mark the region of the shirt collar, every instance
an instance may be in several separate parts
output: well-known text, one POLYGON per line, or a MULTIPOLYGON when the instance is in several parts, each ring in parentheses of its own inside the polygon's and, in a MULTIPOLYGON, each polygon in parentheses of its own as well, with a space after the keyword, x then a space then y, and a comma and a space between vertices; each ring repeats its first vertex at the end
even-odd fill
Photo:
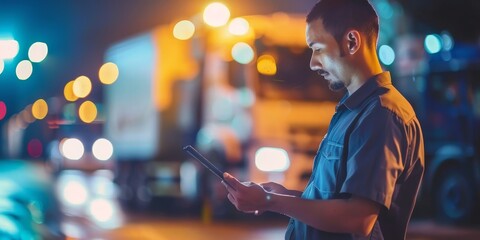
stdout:
POLYGON ((340 101, 340 103, 337 108, 341 106, 341 105, 345 105, 350 111, 360 106, 362 102, 366 99, 376 90, 381 87, 391 84, 391 79, 390 72, 387 71, 371 77, 356 91, 349 97, 347 92, 346 96, 340 101))

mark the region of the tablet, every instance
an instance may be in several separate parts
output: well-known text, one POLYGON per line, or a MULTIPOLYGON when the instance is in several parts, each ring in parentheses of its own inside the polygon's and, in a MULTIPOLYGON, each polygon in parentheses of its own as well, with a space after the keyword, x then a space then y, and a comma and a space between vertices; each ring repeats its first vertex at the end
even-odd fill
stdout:
MULTIPOLYGON (((221 171, 213 164, 202 155, 194 148, 190 145, 183 147, 183 150, 189 154, 191 156, 199 161, 208 169, 223 181, 224 180, 223 176, 223 172, 221 171)), ((228 185, 233 188, 231 185, 226 182, 224 182, 228 185)))

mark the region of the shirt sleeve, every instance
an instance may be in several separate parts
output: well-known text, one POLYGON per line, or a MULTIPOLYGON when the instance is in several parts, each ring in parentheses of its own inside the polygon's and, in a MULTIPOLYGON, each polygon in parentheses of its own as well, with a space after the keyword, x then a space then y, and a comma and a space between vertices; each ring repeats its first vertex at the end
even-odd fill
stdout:
POLYGON ((357 126, 350 135, 348 144, 347 169, 345 181, 340 192, 362 197, 372 200, 384 206, 388 209, 390 206, 396 181, 404 168, 402 157, 405 150, 405 140, 403 124, 390 110, 377 106, 360 119, 357 126))

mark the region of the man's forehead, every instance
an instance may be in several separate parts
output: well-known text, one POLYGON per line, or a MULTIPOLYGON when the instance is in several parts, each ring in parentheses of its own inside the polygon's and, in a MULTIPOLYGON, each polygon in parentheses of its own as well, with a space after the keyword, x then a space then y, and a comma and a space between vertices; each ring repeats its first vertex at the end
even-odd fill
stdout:
POLYGON ((324 45, 328 44, 328 42, 334 41, 334 39, 331 33, 326 30, 321 19, 317 19, 307 23, 306 30, 306 35, 307 45, 311 46, 315 44, 319 44, 324 45))
POLYGON ((328 33, 324 31, 322 24, 315 23, 317 21, 313 21, 309 23, 307 23, 306 30, 306 38, 307 44, 310 48, 314 45, 323 44, 325 36, 323 35, 328 34, 328 33))

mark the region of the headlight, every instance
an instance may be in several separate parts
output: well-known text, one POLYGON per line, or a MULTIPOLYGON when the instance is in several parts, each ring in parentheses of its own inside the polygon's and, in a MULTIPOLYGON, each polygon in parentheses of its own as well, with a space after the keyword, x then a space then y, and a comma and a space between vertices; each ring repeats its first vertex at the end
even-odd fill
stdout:
POLYGON ((68 179, 65 184, 61 189, 62 193, 61 192, 62 200, 66 203, 72 205, 84 205, 87 200, 89 196, 87 189, 85 187, 84 183, 76 179, 68 179))
POLYGON ((73 138, 69 138, 61 142, 60 147, 62 155, 67 158, 71 160, 78 160, 83 156, 84 152, 84 147, 82 143, 79 139, 73 138))
POLYGON ((263 171, 270 172, 281 172, 287 170, 290 164, 290 161, 287 152, 281 148, 263 147, 259 148, 255 154, 255 164, 257 168, 263 171))
POLYGON ((112 143, 108 140, 104 138, 100 138, 95 141, 92 147, 92 152, 93 154, 98 160, 105 161, 109 159, 110 159, 113 154, 113 147, 112 143))
POLYGON ((92 219, 99 226, 103 228, 110 229, 120 226, 122 222, 122 217, 118 205, 111 200, 102 198, 98 198, 91 201, 88 207, 88 213, 92 219))

